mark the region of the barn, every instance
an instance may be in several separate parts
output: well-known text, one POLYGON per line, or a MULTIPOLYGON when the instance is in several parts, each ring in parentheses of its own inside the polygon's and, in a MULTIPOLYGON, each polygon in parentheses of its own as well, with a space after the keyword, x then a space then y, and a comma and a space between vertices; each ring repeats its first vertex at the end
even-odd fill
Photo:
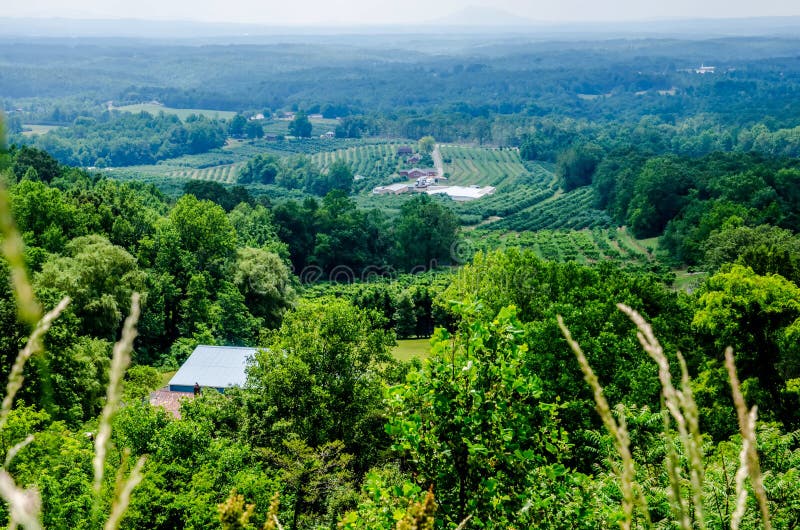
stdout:
POLYGON ((213 388, 221 392, 228 388, 235 386, 244 386, 246 379, 246 367, 249 361, 255 354, 258 349, 250 347, 216 346, 199 345, 170 380, 168 385, 171 392, 192 392, 196 383, 203 388, 213 388))

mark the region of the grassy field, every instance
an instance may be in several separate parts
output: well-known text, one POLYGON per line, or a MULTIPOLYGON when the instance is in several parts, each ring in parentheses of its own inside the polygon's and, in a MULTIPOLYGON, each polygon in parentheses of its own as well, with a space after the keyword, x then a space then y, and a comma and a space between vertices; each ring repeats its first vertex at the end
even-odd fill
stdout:
POLYGON ((143 111, 156 115, 160 112, 177 115, 182 120, 186 120, 191 114, 199 115, 203 115, 209 118, 229 119, 236 115, 236 112, 205 109, 180 109, 172 108, 155 104, 135 104, 118 107, 113 107, 114 110, 118 110, 122 112, 138 113, 143 111))
POLYGON ((162 372, 161 374, 162 386, 164 386, 168 385, 171 378, 175 375, 176 371, 170 371, 168 372, 162 372))
POLYGON ((22 134, 25 136, 31 136, 44 134, 52 130, 61 128, 61 126, 47 125, 25 124, 23 126, 23 130, 22 134))
POLYGON ((677 270, 675 272, 676 276, 673 285, 673 289, 691 293, 700 286, 701 283, 708 277, 708 273, 704 272, 689 272, 685 270, 677 270))
POLYGON ((448 183, 456 185, 488 185, 497 186, 507 180, 516 178, 528 173, 516 149, 493 149, 448 145, 442 145, 440 149, 444 165, 444 170, 449 179, 448 183))
POLYGON ((392 354, 397 360, 404 361, 408 361, 414 358, 424 359, 430 354, 430 339, 426 338, 424 339, 411 339, 397 340, 397 346, 393 349, 392 354))
MULTIPOLYGON (((308 119, 312 126, 311 137, 316 138, 330 131, 334 132, 339 123, 338 120, 320 118, 322 119, 308 119)), ((286 120, 263 120, 262 124, 265 134, 280 135, 286 136, 289 135, 289 128, 290 121, 286 120)))

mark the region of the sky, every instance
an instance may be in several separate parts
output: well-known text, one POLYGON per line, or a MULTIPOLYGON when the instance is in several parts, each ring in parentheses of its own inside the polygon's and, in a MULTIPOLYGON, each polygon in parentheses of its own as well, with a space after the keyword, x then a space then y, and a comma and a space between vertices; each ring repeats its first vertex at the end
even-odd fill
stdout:
POLYGON ((794 0, 490 0, 223 0, 0 0, 0 17, 131 18, 153 20, 187 20, 211 22, 237 22, 273 25, 340 25, 405 24, 442 18, 473 5, 497 8, 532 21, 549 22, 626 21, 671 18, 729 18, 763 16, 800 16, 800 1, 794 0))

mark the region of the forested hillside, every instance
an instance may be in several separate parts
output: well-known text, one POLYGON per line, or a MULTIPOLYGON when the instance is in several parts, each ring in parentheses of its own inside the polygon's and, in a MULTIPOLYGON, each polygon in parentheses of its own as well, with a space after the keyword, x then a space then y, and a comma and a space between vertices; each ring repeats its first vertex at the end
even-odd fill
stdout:
POLYGON ((328 36, 310 43, 234 45, 108 40, 0 39, 0 91, 5 112, 0 133, 0 377, 8 381, 0 411, 0 522, 13 528, 248 529, 398 529, 800 528, 800 161, 800 68, 795 37, 549 41, 474 36, 409 42, 387 37, 371 47, 355 36, 328 36), (241 385, 186 394, 173 414, 150 402, 199 345, 253 347, 241 385), (446 186, 468 195, 441 195, 446 186))

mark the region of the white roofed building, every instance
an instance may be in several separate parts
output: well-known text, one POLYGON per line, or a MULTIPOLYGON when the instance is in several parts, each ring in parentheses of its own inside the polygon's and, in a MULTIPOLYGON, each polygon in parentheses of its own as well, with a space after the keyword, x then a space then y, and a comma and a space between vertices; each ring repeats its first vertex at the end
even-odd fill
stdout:
POLYGON ((201 387, 214 388, 221 392, 228 388, 235 386, 244 386, 246 379, 246 367, 248 362, 255 354, 258 349, 250 347, 215 346, 199 345, 170 380, 169 385, 169 390, 175 392, 192 392, 196 383, 201 387))

